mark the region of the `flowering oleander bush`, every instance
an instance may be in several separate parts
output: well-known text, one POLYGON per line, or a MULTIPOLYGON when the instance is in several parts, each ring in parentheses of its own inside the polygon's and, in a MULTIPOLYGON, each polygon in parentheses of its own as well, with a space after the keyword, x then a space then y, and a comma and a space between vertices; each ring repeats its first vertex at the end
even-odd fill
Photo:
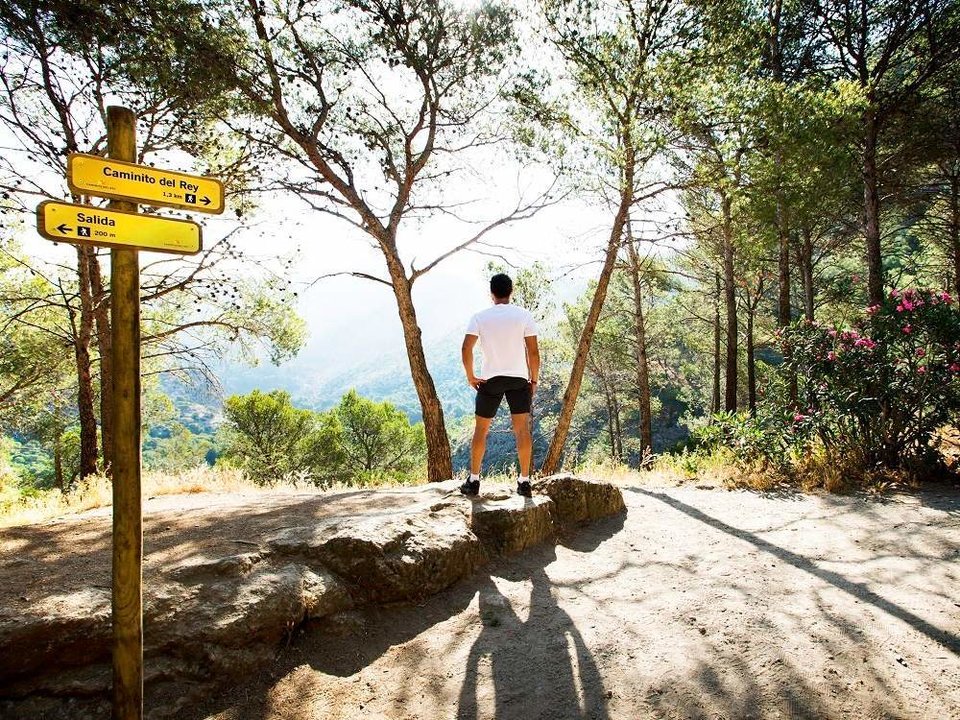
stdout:
POLYGON ((821 441, 828 454, 835 457, 853 453, 861 457, 868 468, 890 469, 921 468, 933 461, 931 446, 936 430, 960 413, 960 311, 948 293, 933 290, 914 289, 892 292, 882 305, 869 307, 861 320, 851 329, 829 328, 813 323, 798 323, 782 333, 787 369, 795 373, 799 382, 798 406, 793 414, 794 423, 821 441))

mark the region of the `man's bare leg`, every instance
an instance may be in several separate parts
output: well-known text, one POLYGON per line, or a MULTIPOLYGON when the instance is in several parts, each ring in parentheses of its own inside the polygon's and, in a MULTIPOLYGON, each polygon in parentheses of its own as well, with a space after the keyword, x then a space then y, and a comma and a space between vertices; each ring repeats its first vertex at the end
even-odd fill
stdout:
POLYGON ((525 477, 529 477, 532 467, 532 436, 530 430, 530 413, 512 414, 511 419, 516 440, 519 464, 520 476, 525 477))
POLYGON ((485 450, 486 440, 489 429, 493 419, 491 418, 485 418, 478 415, 475 418, 475 427, 471 445, 471 475, 479 475, 485 450))

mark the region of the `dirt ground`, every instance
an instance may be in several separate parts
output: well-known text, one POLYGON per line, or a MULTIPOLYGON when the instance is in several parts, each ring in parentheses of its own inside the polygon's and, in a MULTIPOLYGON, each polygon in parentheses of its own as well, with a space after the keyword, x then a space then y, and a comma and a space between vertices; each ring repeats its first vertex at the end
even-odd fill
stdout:
POLYGON ((349 616, 334 624, 306 628, 262 675, 210 699, 193 717, 211 720, 350 719, 719 718, 960 718, 960 494, 954 489, 876 499, 696 489, 624 487, 628 516, 582 529, 558 547, 544 547, 489 565, 471 579, 417 607, 385 608, 349 616))
MULTIPOLYGON (((259 675, 211 696, 183 720, 461 719, 670 718, 960 718, 960 490, 954 488, 881 498, 770 494, 692 488, 623 487, 628 516, 583 528, 556 547, 542 547, 490 564, 468 580, 418 606, 382 608, 343 616, 336 622, 308 627, 259 675)), ((297 493, 172 496, 150 499, 145 506, 145 582, 163 567, 198 552, 236 551, 265 532, 333 515, 392 514, 423 500, 417 488, 318 495, 297 493)), ((90 584, 109 587, 109 508, 42 524, 0 530, 0 603, 10 609, 48 601, 90 584)), ((147 705, 147 717, 160 708, 156 696, 147 705)))

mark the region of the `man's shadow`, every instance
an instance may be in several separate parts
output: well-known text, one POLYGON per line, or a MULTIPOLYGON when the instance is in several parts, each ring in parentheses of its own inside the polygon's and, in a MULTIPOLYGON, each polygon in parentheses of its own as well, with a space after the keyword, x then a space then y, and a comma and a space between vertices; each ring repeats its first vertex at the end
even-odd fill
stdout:
POLYGON ((544 569, 557 555, 551 546, 548 557, 533 570, 529 618, 525 621, 520 619, 491 577, 482 578, 479 588, 479 611, 483 629, 470 650, 458 707, 457 720, 551 718, 608 719, 607 694, 597 665, 572 619, 557 603, 551 590, 552 584, 544 569), (492 679, 493 698, 490 697, 490 683, 483 678, 492 679))

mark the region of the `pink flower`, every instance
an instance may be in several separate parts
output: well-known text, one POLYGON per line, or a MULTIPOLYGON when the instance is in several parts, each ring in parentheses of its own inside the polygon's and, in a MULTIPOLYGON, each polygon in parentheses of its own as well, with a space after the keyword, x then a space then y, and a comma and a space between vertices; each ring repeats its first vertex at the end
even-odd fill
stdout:
POLYGON ((835 361, 837 357, 836 353, 832 351, 831 351, 827 353, 827 360, 830 361, 835 361))
POLYGON ((926 372, 926 368, 925 366, 921 366, 917 368, 917 374, 925 374, 926 372))
POLYGON ((952 302, 952 298, 950 294, 945 291, 940 293, 939 297, 942 301, 946 303, 950 303, 952 302))
POLYGON ((912 332, 912 328, 910 324, 906 324, 908 325, 903 326, 902 330, 904 334, 909 334, 912 332))
POLYGON ((901 305, 898 306, 898 309, 902 308, 908 311, 912 311, 916 307, 915 303, 905 298, 904 299, 901 305))
POLYGON ((807 417, 800 413, 796 413, 794 416, 794 422, 801 422, 806 419, 806 418, 807 417))
POLYGON ((949 366, 949 370, 954 373, 960 372, 960 363, 954 362, 949 366))
POLYGON ((918 348, 915 354, 917 358, 923 358, 926 354, 925 350, 922 348, 918 348))
POLYGON ((833 338, 835 338, 837 335, 837 331, 834 329, 832 329, 828 331, 828 335, 833 338))
POLYGON ((858 274, 854 274, 851 279, 854 284, 857 284, 861 282, 861 278, 858 274))
POLYGON ((868 350, 872 350, 876 347, 876 343, 872 339, 864 337, 856 341, 855 346, 858 347, 864 347, 868 349, 868 350))
POLYGON ((890 294, 891 299, 892 298, 899 298, 900 294, 900 293, 897 289, 893 289, 890 294))
POLYGON ((881 306, 877 305, 872 305, 866 308, 866 312, 868 315, 872 315, 878 312, 881 306))
POLYGON ((896 311, 899 312, 903 312, 905 308, 904 309, 904 304, 901 303, 896 306, 896 311))

